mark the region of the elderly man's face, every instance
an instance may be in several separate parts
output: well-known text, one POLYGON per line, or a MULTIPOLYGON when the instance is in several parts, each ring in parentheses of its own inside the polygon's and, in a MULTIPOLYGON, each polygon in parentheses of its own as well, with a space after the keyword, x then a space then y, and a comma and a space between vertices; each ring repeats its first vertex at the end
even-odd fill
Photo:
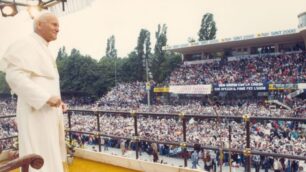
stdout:
POLYGON ((40 21, 39 24, 38 28, 39 28, 41 35, 47 42, 49 42, 57 39, 57 35, 59 31, 59 24, 58 20, 55 16, 51 15, 48 16, 47 15, 44 21, 40 21))

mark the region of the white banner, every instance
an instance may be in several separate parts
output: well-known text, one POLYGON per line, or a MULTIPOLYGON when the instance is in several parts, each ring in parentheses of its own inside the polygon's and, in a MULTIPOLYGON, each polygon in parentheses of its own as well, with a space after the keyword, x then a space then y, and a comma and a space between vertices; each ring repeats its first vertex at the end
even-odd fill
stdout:
MULTIPOLYGON (((196 46, 204 45, 221 43, 226 42, 238 41, 245 40, 253 39, 262 37, 266 37, 284 35, 293 34, 298 33, 297 29, 293 28, 295 29, 277 30, 279 31, 266 32, 254 34, 250 34, 241 36, 235 36, 231 38, 226 38, 211 40, 202 41, 185 44, 176 45, 172 46, 166 46, 162 48, 165 50, 177 49, 182 48, 196 46)), ((306 23, 302 23, 299 27, 300 28, 306 25, 306 23)))
POLYGON ((198 64, 202 64, 213 63, 219 61, 221 61, 221 58, 217 58, 215 59, 210 59, 202 60, 188 61, 184 61, 184 65, 189 65, 198 64))
POLYGON ((175 86, 170 86, 169 92, 179 94, 211 94, 212 86, 213 85, 173 85, 175 86))
POLYGON ((306 83, 299 83, 298 85, 298 89, 303 90, 301 89, 306 89, 306 83))
POLYGON ((258 57, 273 56, 274 56, 285 54, 289 54, 287 55, 301 53, 304 51, 290 51, 292 52, 287 52, 283 53, 279 52, 275 53, 269 53, 259 54, 247 55, 235 56, 227 57, 228 59, 228 61, 236 61, 244 59, 250 59, 258 57))

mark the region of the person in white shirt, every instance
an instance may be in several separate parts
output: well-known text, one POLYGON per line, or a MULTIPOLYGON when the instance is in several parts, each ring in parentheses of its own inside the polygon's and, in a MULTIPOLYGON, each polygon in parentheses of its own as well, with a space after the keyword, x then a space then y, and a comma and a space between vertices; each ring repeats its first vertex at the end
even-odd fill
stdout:
MULTIPOLYGON (((66 105, 61 101, 59 80, 59 76, 56 64, 56 60, 48 48, 49 42, 56 40, 59 29, 59 23, 56 16, 48 12, 44 12, 34 19, 34 33, 23 39, 17 41, 9 47, 0 61, 0 70, 6 73, 6 80, 12 90, 18 97, 16 117, 18 127, 19 153, 22 156, 34 153, 42 156, 44 160, 44 165, 38 172, 64 172, 64 165, 66 161, 65 138, 63 119, 62 112, 67 110, 66 105)), ((30 169, 31 172, 35 169, 30 169)))

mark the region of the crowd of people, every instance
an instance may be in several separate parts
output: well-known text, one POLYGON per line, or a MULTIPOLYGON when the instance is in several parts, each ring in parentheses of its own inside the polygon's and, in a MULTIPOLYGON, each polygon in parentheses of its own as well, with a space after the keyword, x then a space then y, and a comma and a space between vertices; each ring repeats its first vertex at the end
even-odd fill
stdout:
POLYGON ((0 116, 7 115, 16 115, 16 100, 13 99, 15 98, 0 98, 0 116))
POLYGON ((280 84, 295 83, 306 83, 306 52, 299 53, 278 55, 276 56, 270 55, 266 55, 255 57, 242 59, 238 61, 228 61, 224 60, 218 61, 211 63, 188 65, 183 64, 172 72, 170 78, 170 85, 185 85, 208 84, 242 83, 276 83, 280 84))
POLYGON ((98 106, 112 106, 127 107, 131 107, 139 105, 143 101, 146 94, 145 89, 145 83, 143 82, 134 82, 130 83, 126 83, 122 84, 123 83, 118 84, 104 96, 97 101, 96 104, 98 106))
MULTIPOLYGON (((253 122, 251 128, 251 147, 255 150, 265 151, 286 154, 306 156, 306 144, 305 140, 306 136, 305 129, 305 124, 296 122, 270 121, 265 123, 253 122)), ((192 118, 188 121, 187 128, 187 142, 191 144, 193 143, 197 143, 205 145, 218 146, 225 145, 223 146, 228 147, 228 125, 232 126, 233 135, 231 147, 240 150, 245 148, 245 131, 244 124, 234 121, 226 122, 228 121, 204 120, 196 120, 192 118)), ((146 117, 140 117, 138 120, 138 125, 139 137, 145 140, 149 140, 167 142, 182 142, 183 140, 182 125, 178 117, 174 118, 146 117)), ((102 134, 124 137, 128 137, 132 138, 134 134, 134 123, 133 118, 120 115, 111 114, 113 115, 102 115, 100 118, 100 128, 102 134)), ((97 122, 95 116, 82 115, 74 114, 72 117, 72 130, 76 131, 93 132, 97 132, 97 122)))
MULTIPOLYGON (((17 129, 17 125, 14 119, 16 118, 1 118, 0 121, 0 138, 5 138, 13 136, 16 136, 18 132, 17 129)), ((15 102, 14 98, 0 98, 0 117, 3 117, 11 115, 16 115, 16 100, 15 102)), ((2 149, 6 149, 14 147, 14 142, 11 138, 10 140, 0 140, 0 144, 2 149)))
POLYGON ((92 104, 76 106, 71 106, 72 109, 80 109, 97 110, 114 111, 112 110, 121 111, 125 111, 129 112, 133 110, 139 112, 169 113, 181 113, 192 115, 204 115, 241 116, 244 114, 248 114, 252 116, 271 117, 306 117, 306 112, 305 107, 302 105, 306 103, 306 100, 301 100, 297 99, 296 102, 297 102, 293 109, 279 108, 270 108, 270 104, 264 101, 260 102, 255 101, 249 101, 239 105, 238 102, 229 104, 225 104, 217 106, 213 105, 204 105, 199 101, 188 101, 188 103, 182 104, 175 104, 177 105, 169 104, 163 104, 157 105, 155 104, 148 106, 145 104, 140 104, 132 106, 117 106, 103 105, 97 106, 96 104, 92 104))

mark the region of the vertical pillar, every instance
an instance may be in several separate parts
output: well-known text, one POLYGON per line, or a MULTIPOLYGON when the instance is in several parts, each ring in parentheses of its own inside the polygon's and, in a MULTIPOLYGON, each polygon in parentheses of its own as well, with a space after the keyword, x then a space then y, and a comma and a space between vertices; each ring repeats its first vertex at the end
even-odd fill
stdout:
POLYGON ((69 144, 71 145, 72 144, 72 140, 71 129, 71 118, 72 112, 70 111, 68 111, 68 124, 69 132, 68 130, 69 136, 69 144))
POLYGON ((232 160, 231 155, 231 144, 232 140, 231 137, 231 133, 232 129, 230 123, 229 125, 229 129, 228 127, 229 135, 229 153, 228 151, 229 155, 229 169, 230 167, 229 171, 232 172, 232 162, 231 158, 232 160))
POLYGON ((246 167, 245 165, 246 170, 244 171, 249 172, 251 172, 251 156, 250 139, 250 120, 249 115, 245 114, 247 115, 243 115, 243 119, 245 123, 246 131, 246 147, 244 151, 244 155, 246 160, 246 167))
POLYGON ((100 115, 99 113, 95 113, 97 118, 97 131, 98 129, 96 137, 97 135, 98 139, 99 152, 101 152, 101 138, 100 131, 101 133, 100 124, 100 117, 99 119, 100 115))
POLYGON ((134 120, 134 139, 133 139, 136 145, 136 159, 140 158, 139 157, 139 140, 138 136, 137 123, 137 118, 136 113, 135 111, 131 111, 130 113, 134 120))
POLYGON ((182 121, 183 129, 183 143, 181 143, 181 146, 183 150, 184 163, 184 167, 187 167, 188 163, 187 165, 187 157, 188 159, 187 154, 187 149, 186 144, 187 146, 186 142, 187 138, 186 140, 186 118, 183 116, 185 115, 182 111, 180 114, 179 112, 179 117, 182 121))

